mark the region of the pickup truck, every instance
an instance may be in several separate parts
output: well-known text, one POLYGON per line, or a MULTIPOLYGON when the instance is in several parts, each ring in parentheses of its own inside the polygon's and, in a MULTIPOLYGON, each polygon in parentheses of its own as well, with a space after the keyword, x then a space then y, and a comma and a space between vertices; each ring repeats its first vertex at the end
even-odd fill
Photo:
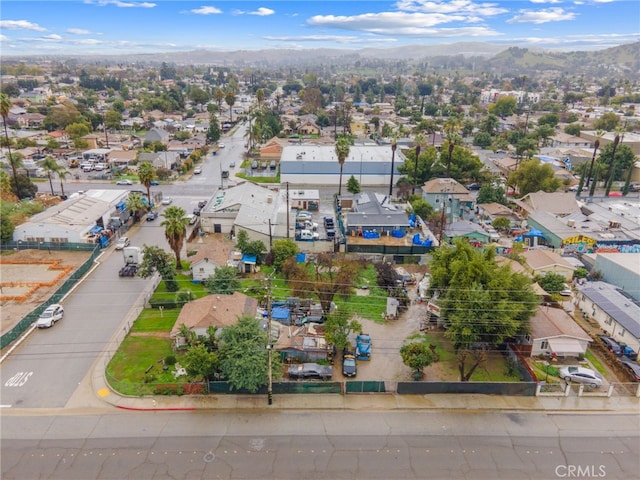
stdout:
POLYGON ((314 363, 303 363, 301 364, 295 364, 290 366, 288 370, 288 376, 293 379, 304 379, 308 378, 319 379, 331 379, 333 374, 333 367, 314 363))

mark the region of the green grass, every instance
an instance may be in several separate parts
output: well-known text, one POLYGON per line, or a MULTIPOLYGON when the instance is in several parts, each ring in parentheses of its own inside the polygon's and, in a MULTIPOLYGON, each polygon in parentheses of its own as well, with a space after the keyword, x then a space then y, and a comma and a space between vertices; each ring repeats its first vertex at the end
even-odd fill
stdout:
MULTIPOLYGON (((179 274, 175 276, 179 286, 179 290, 183 291, 190 290, 193 294, 195 298, 200 298, 209 295, 205 287, 202 283, 193 283, 190 276, 186 274, 179 274)), ((151 298, 156 299, 175 299, 177 292, 167 292, 165 281, 161 281, 158 287, 151 298)))
POLYGON ((609 373, 607 371, 596 356, 593 353, 590 349, 587 349, 587 351, 585 357, 597 371, 604 376, 605 376, 609 373))
POLYGON ((174 379, 171 368, 166 372, 162 370, 162 364, 158 361, 173 353, 170 339, 144 336, 137 336, 129 334, 122 343, 120 347, 106 368, 107 379, 112 387, 119 392, 126 395, 142 395, 154 393, 157 384, 168 383, 178 383, 185 382, 186 378, 181 376, 179 380, 174 379), (149 373, 145 372, 149 366, 153 366, 149 373), (145 379, 152 381, 145 384, 145 379))
POLYGON ((157 309, 149 308, 142 311, 140 315, 135 321, 131 329, 131 332, 170 332, 176 321, 180 312, 180 309, 167 309, 162 311, 162 313, 157 309))
POLYGON ((243 179, 257 183, 280 183, 280 175, 279 171, 275 176, 251 176, 241 172, 235 174, 235 176, 243 179))

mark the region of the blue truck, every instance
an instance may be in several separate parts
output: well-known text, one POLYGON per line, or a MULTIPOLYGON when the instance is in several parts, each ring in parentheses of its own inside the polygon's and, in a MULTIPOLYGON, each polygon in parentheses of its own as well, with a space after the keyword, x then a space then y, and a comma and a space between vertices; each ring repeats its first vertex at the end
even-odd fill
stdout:
POLYGON ((361 333, 356 336, 356 359, 366 361, 370 360, 371 352, 371 346, 372 344, 370 335, 361 333))

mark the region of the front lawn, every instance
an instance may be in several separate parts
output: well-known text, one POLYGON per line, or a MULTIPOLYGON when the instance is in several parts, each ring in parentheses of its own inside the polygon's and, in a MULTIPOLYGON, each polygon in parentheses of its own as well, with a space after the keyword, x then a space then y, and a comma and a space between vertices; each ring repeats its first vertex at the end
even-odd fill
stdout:
POLYGON ((170 332, 177 319, 181 309, 163 309, 161 312, 159 309, 149 308, 143 310, 133 324, 131 331, 135 333, 146 332, 170 332))
POLYGON ((129 334, 124 340, 116 353, 106 368, 106 374, 109 384, 117 391, 125 395, 132 395, 136 396, 156 393, 158 385, 165 384, 186 383, 186 376, 175 379, 172 373, 174 366, 164 372, 162 360, 173 353, 170 339, 152 336, 141 336, 129 334), (147 372, 148 367, 152 368, 147 372))

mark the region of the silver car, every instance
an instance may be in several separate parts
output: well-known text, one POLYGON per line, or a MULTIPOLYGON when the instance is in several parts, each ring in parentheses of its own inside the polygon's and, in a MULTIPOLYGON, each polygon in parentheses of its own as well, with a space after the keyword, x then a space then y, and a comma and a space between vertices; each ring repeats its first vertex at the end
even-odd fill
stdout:
POLYGON ((62 319, 64 314, 64 310, 62 306, 58 304, 52 304, 44 310, 36 322, 36 326, 39 328, 49 328, 53 326, 58 320, 62 319))
POLYGON ((593 370, 578 366, 567 366, 559 368, 559 376, 567 382, 572 381, 574 382, 587 384, 593 387, 597 387, 601 386, 603 382, 603 378, 601 374, 593 370))

